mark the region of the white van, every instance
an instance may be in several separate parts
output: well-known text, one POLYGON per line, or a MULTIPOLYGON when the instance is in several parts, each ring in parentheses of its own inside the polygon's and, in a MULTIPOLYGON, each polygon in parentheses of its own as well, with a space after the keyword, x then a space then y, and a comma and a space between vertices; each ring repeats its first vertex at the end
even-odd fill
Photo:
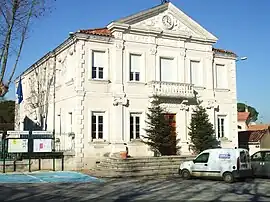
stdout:
POLYGON ((218 148, 214 149, 209 149, 202 152, 192 161, 186 161, 181 164, 179 169, 179 173, 184 179, 188 179, 191 177, 206 177, 223 178, 225 182, 233 182, 237 178, 247 178, 252 177, 252 171, 249 153, 248 150, 239 148, 234 149, 232 148, 224 149, 226 148, 218 148))

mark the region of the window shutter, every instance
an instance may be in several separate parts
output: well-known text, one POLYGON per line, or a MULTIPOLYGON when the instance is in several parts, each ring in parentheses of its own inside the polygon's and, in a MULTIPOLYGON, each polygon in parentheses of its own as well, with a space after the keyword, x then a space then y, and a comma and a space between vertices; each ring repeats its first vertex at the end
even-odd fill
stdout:
POLYGON ((202 86, 202 80, 203 74, 201 73, 204 73, 200 70, 202 70, 200 66, 200 62, 198 61, 191 61, 190 63, 191 79, 191 83, 195 85, 196 86, 202 86))
POLYGON ((141 55, 139 55, 131 54, 130 57, 130 71, 133 72, 140 72, 141 60, 141 55))
POLYGON ((221 65, 217 64, 216 67, 216 87, 222 89, 226 89, 228 87, 227 84, 227 70, 225 65, 221 65))
POLYGON ((173 63, 174 60, 172 59, 166 58, 162 58, 160 59, 160 63, 161 79, 160 77, 161 81, 174 82, 178 81, 177 80, 177 74, 176 67, 173 63))
POLYGON ((105 54, 104 52, 94 51, 93 52, 93 58, 92 63, 93 67, 105 67, 105 54))

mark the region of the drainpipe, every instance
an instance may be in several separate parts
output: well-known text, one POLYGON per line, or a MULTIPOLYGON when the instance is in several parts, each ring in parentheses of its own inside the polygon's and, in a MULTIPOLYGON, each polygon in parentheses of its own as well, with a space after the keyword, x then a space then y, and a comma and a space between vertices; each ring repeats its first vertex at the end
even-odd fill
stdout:
MULTIPOLYGON (((54 60, 53 69, 53 81, 54 79, 53 86, 54 84, 53 89, 53 146, 52 151, 55 152, 55 124, 56 108, 56 55, 54 50, 53 53, 54 60)), ((53 158, 53 171, 55 171, 55 158, 53 158)))
MULTIPOLYGON (((215 62, 214 64, 215 55, 213 51, 212 67, 212 82, 213 86, 212 84, 213 89, 213 93, 214 101, 216 101, 215 96, 215 78, 218 79, 216 78, 215 69, 215 64, 214 66, 215 62)), ((214 112, 214 128, 216 135, 217 138, 217 134, 216 121, 216 110, 217 109, 213 108, 214 112)))

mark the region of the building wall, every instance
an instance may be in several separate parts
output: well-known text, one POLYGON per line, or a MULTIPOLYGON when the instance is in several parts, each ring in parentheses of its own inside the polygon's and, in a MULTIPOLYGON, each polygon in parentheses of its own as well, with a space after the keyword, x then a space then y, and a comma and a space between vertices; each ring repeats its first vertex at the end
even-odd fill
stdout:
MULTIPOLYGON (((191 73, 190 68, 191 61, 199 61, 201 70, 201 82, 199 86, 194 86, 197 95, 190 99, 185 93, 181 94, 170 93, 174 98, 166 97, 164 105, 169 112, 176 114, 177 134, 182 148, 180 154, 190 154, 189 145, 188 128, 193 110, 196 105, 196 99, 202 101, 202 105, 206 108, 210 119, 218 133, 218 127, 221 123, 218 117, 224 118, 224 137, 220 141, 227 147, 233 147, 238 145, 237 126, 236 85, 235 59, 224 54, 213 54, 211 43, 202 43, 195 40, 183 40, 179 38, 154 36, 145 33, 145 27, 140 27, 141 32, 117 31, 113 33, 114 37, 96 36, 76 34, 66 43, 56 49, 56 58, 51 54, 35 64, 31 69, 42 69, 42 65, 48 62, 48 67, 52 72, 54 63, 56 67, 55 128, 57 134, 75 132, 75 163, 77 168, 93 166, 96 159, 101 158, 105 155, 110 155, 116 152, 125 150, 127 145, 131 156, 144 156, 153 154, 146 146, 135 140, 130 141, 130 125, 129 121, 130 113, 140 113, 140 136, 144 135, 145 119, 149 102, 149 95, 152 94, 151 81, 159 81, 160 75, 160 57, 173 58, 173 63, 176 68, 172 74, 176 74, 176 80, 170 86, 190 84, 191 73), (91 133, 91 117, 93 112, 104 113, 104 133, 103 140, 93 140, 91 133), (103 79, 92 79, 92 51, 101 51, 105 53, 103 79), (130 54, 140 54, 142 59, 140 71, 140 81, 129 81, 130 54), (217 87, 216 64, 225 66, 227 85, 223 88, 217 87), (186 105, 182 104, 183 100, 187 100, 186 105)), ((47 130, 52 130, 54 117, 53 98, 53 87, 50 87, 48 102, 47 119, 47 130)), ((32 71, 28 70, 23 75, 23 86, 26 97, 31 95, 30 90, 26 83, 27 78, 34 78, 32 71)), ((33 109, 27 111, 28 105, 26 99, 20 107, 20 118, 27 116, 33 118, 33 109)))
POLYGON ((247 125, 245 121, 238 121, 238 124, 237 125, 242 128, 240 129, 237 130, 239 131, 246 131, 248 129, 247 125))
MULTIPOLYGON (((106 43, 88 42, 85 43, 85 74, 87 75, 84 84, 84 88, 86 92, 84 102, 85 110, 83 115, 84 119, 84 142, 88 145, 85 156, 100 156, 113 150, 115 146, 108 143, 119 143, 118 150, 125 150, 123 143, 127 143, 130 155, 134 156, 153 154, 146 147, 137 141, 130 141, 129 126, 129 117, 130 113, 141 113, 140 126, 140 134, 145 135, 144 129, 146 126, 144 121, 149 103, 149 81, 158 80, 159 76, 158 69, 159 57, 175 57, 177 68, 177 82, 182 83, 188 83, 190 74, 189 71, 189 64, 190 60, 197 60, 201 61, 203 72, 203 85, 194 88, 198 93, 199 99, 203 101, 209 114, 210 121, 217 127, 217 115, 226 116, 225 127, 225 136, 227 139, 224 144, 232 147, 237 146, 237 122, 235 72, 235 64, 233 59, 227 59, 220 57, 214 58, 212 50, 212 46, 193 43, 182 44, 178 47, 172 47, 171 44, 178 44, 174 41, 167 41, 162 44, 158 44, 158 48, 153 52, 153 48, 156 44, 147 44, 140 41, 131 40, 126 42, 119 46, 115 45, 123 42, 106 43), (91 51, 106 51, 106 59, 108 65, 105 79, 101 81, 91 79, 91 51), (96 142, 91 139, 91 114, 94 112, 105 112, 104 135, 105 143, 96 142), (141 54, 143 59, 143 68, 141 69, 142 79, 138 82, 133 82, 129 81, 129 53, 141 54), (226 89, 216 89, 215 82, 213 64, 217 63, 224 64, 228 70, 228 85, 226 89), (113 106, 113 100, 116 97, 123 97, 124 94, 129 101, 128 107, 122 106, 113 106), (216 100, 219 109, 214 111, 213 107, 208 107, 210 101, 216 100), (100 148, 96 149, 98 144, 100 148)), ((194 104, 190 104, 189 110, 180 109, 180 104, 165 104, 166 108, 171 112, 176 114, 177 130, 179 139, 182 146, 182 154, 188 154, 188 127, 194 104)), ((129 37, 123 36, 124 39, 133 39, 129 37)))
POLYGON ((260 146, 261 149, 269 149, 270 147, 270 135, 269 130, 263 137, 261 141, 261 145, 260 146))

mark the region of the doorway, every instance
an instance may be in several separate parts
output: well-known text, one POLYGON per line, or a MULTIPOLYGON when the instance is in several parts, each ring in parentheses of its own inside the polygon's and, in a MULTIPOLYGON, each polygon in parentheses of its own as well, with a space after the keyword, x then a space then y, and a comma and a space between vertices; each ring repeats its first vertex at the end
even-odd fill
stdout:
POLYGON ((174 143, 171 147, 169 153, 172 155, 176 155, 177 151, 176 138, 176 114, 174 113, 167 113, 169 114, 165 114, 165 118, 168 119, 169 123, 169 124, 172 128, 172 134, 171 132, 172 140, 174 143))

